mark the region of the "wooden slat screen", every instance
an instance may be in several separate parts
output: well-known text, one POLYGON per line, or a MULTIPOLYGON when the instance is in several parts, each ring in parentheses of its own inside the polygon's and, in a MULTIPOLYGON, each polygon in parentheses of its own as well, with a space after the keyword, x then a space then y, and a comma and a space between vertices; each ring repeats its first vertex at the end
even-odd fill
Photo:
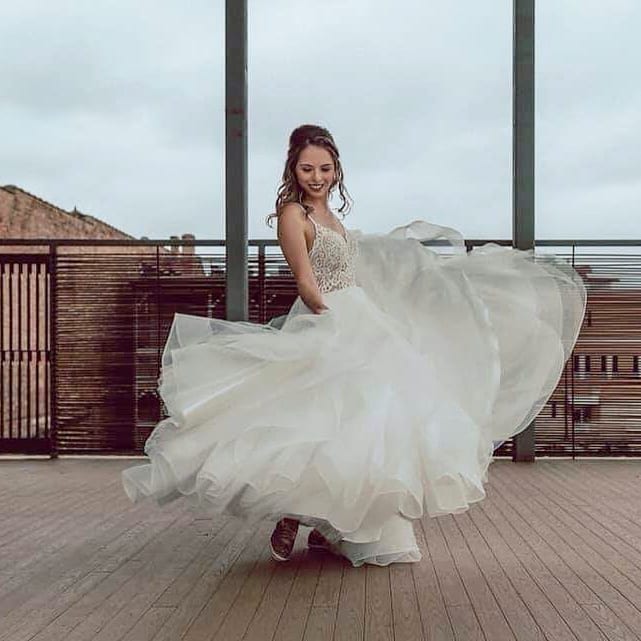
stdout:
MULTIPOLYGON (((52 413, 39 413, 41 420, 52 424, 50 452, 63 454, 104 453, 118 454, 139 453, 153 426, 166 415, 156 391, 161 351, 175 312, 225 318, 225 258, 223 241, 195 241, 195 253, 173 251, 155 241, 117 244, 95 241, 74 241, 53 245, 48 256, 36 259, 47 266, 40 278, 50 278, 51 305, 45 319, 51 327, 51 345, 43 347, 44 362, 52 365, 52 413)), ((557 388, 536 419, 536 456, 609 455, 624 456, 641 455, 641 378, 638 370, 641 353, 641 259, 639 245, 632 247, 616 247, 608 250, 566 246, 540 249, 567 258, 584 276, 588 289, 588 308, 578 342, 557 388)), ((249 267, 249 314, 252 322, 266 322, 287 312, 296 295, 295 282, 274 241, 251 241, 249 267)), ((19 254, 4 255, 3 288, 3 414, 6 426, 12 421, 11 434, 16 434, 15 418, 8 420, 8 341, 9 261, 21 261, 19 254)), ((35 451, 10 439, 9 426, 0 435, 0 451, 35 451)), ((11 394, 24 394, 27 383, 14 377, 11 394)), ((510 440, 496 454, 511 455, 510 440)), ((12 331, 18 331, 16 310, 12 331)), ((475 245, 489 241, 467 241, 475 245)))

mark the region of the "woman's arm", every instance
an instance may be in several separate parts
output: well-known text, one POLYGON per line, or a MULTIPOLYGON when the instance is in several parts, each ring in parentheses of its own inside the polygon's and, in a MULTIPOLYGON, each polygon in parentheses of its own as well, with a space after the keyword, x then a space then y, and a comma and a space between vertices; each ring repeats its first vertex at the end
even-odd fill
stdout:
POLYGON ((299 206, 295 203, 286 203, 283 207, 279 216, 277 233, 282 252, 296 280, 299 295, 305 304, 317 315, 328 308, 323 302, 322 297, 311 268, 304 232, 305 226, 305 215, 299 206))

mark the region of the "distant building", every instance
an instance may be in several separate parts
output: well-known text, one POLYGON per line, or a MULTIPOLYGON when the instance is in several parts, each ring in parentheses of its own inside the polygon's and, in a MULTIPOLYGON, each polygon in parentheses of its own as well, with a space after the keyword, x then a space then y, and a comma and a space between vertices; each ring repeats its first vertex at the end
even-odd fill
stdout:
POLYGON ((60 239, 113 239, 132 240, 134 237, 93 216, 82 213, 75 208, 71 211, 65 210, 14 185, 0 186, 0 238, 6 239, 13 238, 20 239, 37 238, 60 239))
POLYGON ((585 281, 588 292, 588 301, 583 325, 571 359, 559 384, 541 413, 537 426, 537 443, 543 443, 547 441, 561 453, 569 451, 572 443, 584 454, 639 454, 641 442, 637 435, 641 432, 641 374, 640 370, 641 342, 641 324, 638 319, 641 308, 641 289, 634 275, 638 272, 637 257, 631 257, 623 270, 620 266, 613 267, 612 274, 598 273, 588 265, 578 265, 576 269, 585 281), (574 419, 574 435, 570 430, 574 419))

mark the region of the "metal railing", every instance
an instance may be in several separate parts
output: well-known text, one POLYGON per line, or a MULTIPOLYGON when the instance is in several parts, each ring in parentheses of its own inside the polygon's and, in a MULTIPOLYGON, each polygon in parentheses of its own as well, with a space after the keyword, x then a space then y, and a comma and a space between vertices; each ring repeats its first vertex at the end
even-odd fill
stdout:
MULTIPOLYGON (((166 413, 156 389, 162 348, 175 312, 225 318, 225 243, 221 240, 27 240, 0 240, 0 452, 63 454, 93 453, 138 454, 151 430, 166 413)), ((536 253, 552 251, 584 273, 588 286, 588 309, 578 342, 555 392, 536 419, 536 455, 641 455, 641 379, 639 375, 641 333, 637 310, 641 308, 641 241, 590 240, 539 240, 536 253)), ((296 285, 275 240, 249 241, 249 320, 262 323, 286 313, 296 296, 296 285)), ((467 239, 467 249, 489 242, 510 246, 508 240, 467 239)), ((510 440, 496 453, 510 455, 510 440)), ((437 250, 443 241, 425 243, 437 250)))

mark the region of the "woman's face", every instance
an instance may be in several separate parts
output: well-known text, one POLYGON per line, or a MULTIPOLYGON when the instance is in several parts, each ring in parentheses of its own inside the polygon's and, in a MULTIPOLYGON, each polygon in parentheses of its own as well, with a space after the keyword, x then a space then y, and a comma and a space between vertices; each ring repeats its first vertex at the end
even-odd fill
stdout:
POLYGON ((335 177, 335 169, 332 157, 328 150, 323 147, 314 145, 307 145, 300 154, 295 169, 295 174, 299 184, 308 198, 315 200, 322 198, 327 198, 329 187, 334 183, 335 177))

